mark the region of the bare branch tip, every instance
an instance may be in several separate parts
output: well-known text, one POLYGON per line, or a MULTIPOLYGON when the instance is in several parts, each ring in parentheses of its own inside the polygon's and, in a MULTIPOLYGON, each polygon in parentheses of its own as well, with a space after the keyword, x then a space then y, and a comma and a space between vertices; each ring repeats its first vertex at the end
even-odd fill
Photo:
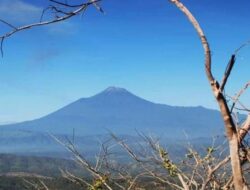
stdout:
POLYGON ((237 55, 239 52, 240 51, 245 47, 249 45, 250 45, 250 40, 247 40, 247 41, 243 43, 240 47, 235 50, 234 54, 237 55))

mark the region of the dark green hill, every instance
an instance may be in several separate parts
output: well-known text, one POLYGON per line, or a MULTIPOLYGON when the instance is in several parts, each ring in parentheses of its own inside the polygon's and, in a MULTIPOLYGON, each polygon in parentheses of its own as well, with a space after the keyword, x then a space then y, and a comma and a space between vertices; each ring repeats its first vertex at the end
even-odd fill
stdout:
POLYGON ((64 159, 52 158, 43 157, 29 156, 21 156, 9 154, 0 154, 0 176, 4 176, 8 174, 15 173, 23 172, 26 173, 35 174, 53 177, 57 177, 61 175, 59 169, 59 168, 66 169, 70 170, 70 171, 78 173, 82 173, 82 172, 78 165, 73 161, 64 159))

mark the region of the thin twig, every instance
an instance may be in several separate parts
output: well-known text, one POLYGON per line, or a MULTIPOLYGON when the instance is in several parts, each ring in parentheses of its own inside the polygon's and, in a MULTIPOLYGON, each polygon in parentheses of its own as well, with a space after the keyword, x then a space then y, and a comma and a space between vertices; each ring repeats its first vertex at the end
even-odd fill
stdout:
MULTIPOLYGON (((49 25, 54 23, 61 22, 67 20, 76 15, 80 14, 80 13, 85 11, 88 7, 88 6, 93 5, 101 12, 103 12, 103 11, 97 3, 98 2, 102 0, 90 0, 89 2, 81 4, 81 6, 76 6, 78 7, 77 9, 70 12, 65 12, 59 9, 54 6, 52 6, 52 9, 55 10, 56 13, 61 13, 64 15, 62 16, 57 16, 53 19, 45 21, 42 21, 43 16, 46 10, 51 9, 51 6, 43 10, 41 17, 39 22, 22 26, 18 27, 15 27, 9 23, 5 21, 1 21, 14 29, 0 36, 1 42, 1 47, 0 45, 1 53, 2 57, 3 55, 3 40, 7 38, 18 32, 40 26, 49 25)), ((60 2, 52 0, 54 2, 58 4, 60 2)), ((68 4, 67 6, 69 6, 68 4)))
POLYGON ((243 48, 249 45, 250 45, 250 40, 247 41, 240 46, 240 47, 236 49, 234 53, 235 55, 238 54, 239 51, 243 48))

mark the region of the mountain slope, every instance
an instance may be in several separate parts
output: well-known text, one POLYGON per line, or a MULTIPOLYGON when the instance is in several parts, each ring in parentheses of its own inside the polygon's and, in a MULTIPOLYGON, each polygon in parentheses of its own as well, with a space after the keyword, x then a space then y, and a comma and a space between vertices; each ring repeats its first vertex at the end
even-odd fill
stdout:
POLYGON ((152 103, 134 95, 123 88, 111 87, 98 94, 89 98, 82 98, 62 108, 55 112, 36 120, 10 125, 1 126, 13 130, 23 130, 45 132, 49 132, 61 134, 71 134, 74 127, 77 135, 93 135, 106 133, 110 130, 119 134, 131 134, 135 133, 135 129, 147 133, 151 132, 158 135, 164 135, 170 137, 183 136, 184 131, 189 135, 193 137, 204 137, 214 135, 223 129, 223 124, 219 112, 201 107, 178 107, 152 103))

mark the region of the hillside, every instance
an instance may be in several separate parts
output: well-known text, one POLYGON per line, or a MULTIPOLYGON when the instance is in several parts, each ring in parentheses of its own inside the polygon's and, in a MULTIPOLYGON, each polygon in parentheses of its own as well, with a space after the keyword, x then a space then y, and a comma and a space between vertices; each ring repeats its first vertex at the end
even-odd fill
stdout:
POLYGON ((154 103, 141 98, 122 88, 110 87, 98 94, 88 98, 82 98, 44 117, 30 121, 20 123, 1 126, 0 130, 5 131, 7 130, 16 131, 46 132, 57 134, 66 134, 71 135, 74 128, 77 135, 81 136, 90 135, 98 135, 106 133, 110 130, 117 134, 134 134, 135 130, 173 138, 183 136, 184 131, 192 137, 209 137, 223 131, 222 125, 223 126, 219 111, 204 108, 200 106, 196 107, 180 107, 154 103))

